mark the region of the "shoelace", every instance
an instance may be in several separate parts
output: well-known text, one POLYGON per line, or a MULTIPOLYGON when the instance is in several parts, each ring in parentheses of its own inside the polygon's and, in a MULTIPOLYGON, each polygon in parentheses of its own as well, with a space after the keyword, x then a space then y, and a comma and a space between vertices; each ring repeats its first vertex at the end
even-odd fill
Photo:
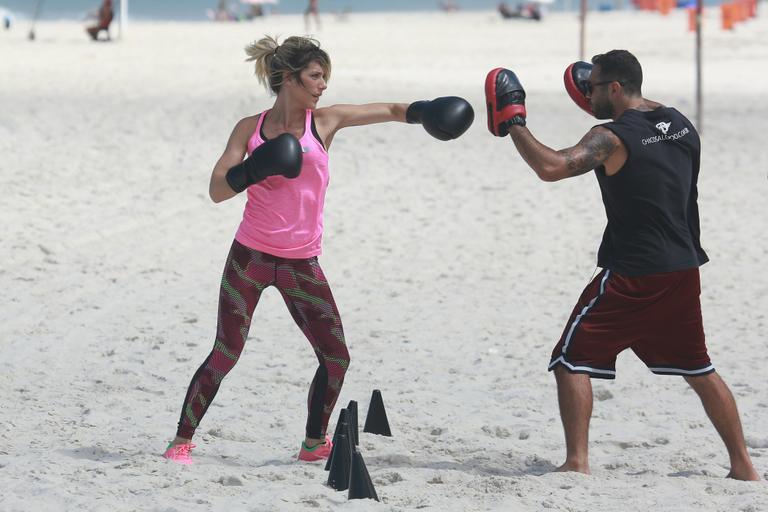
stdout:
POLYGON ((318 443, 318 444, 311 447, 307 446, 305 442, 302 442, 302 448, 306 451, 312 452, 319 448, 325 446, 325 442, 318 443))
POLYGON ((191 450, 197 446, 190 443, 188 444, 179 444, 173 447, 174 449, 174 456, 184 455, 188 457, 191 450))

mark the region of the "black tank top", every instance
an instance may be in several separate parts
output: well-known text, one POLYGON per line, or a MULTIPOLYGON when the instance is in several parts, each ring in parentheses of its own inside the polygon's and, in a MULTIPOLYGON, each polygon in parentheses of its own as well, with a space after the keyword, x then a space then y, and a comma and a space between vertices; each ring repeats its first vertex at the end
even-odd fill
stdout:
POLYGON ((601 125, 616 134, 626 147, 628 155, 625 165, 613 176, 606 176, 604 166, 599 166, 595 171, 600 187, 608 221, 598 253, 598 265, 627 276, 637 276, 681 270, 700 266, 709 260, 700 243, 700 227, 697 200, 697 183, 700 160, 700 139, 690 121, 674 108, 660 107, 647 113, 629 108, 615 121, 601 125))

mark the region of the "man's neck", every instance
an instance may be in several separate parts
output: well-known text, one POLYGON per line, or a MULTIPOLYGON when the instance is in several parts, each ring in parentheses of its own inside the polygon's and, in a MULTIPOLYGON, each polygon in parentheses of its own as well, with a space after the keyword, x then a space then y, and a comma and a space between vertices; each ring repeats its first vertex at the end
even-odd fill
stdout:
POLYGON ((636 97, 630 97, 615 109, 613 119, 618 119, 626 110, 631 109, 637 110, 643 112, 649 112, 664 105, 646 99, 641 96, 636 97))

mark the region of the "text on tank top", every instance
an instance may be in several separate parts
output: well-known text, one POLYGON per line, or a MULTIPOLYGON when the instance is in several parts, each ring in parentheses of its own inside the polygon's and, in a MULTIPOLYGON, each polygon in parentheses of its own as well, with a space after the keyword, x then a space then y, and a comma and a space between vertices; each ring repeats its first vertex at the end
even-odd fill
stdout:
POLYGON ((608 221, 598 253, 598 265, 628 276, 636 276, 675 271, 700 266, 709 259, 701 247, 697 187, 700 159, 700 139, 691 122, 674 108, 660 107, 648 113, 629 108, 617 120, 601 125, 616 134, 627 148, 627 161, 615 175, 607 176, 602 165, 595 170, 600 187, 608 221))

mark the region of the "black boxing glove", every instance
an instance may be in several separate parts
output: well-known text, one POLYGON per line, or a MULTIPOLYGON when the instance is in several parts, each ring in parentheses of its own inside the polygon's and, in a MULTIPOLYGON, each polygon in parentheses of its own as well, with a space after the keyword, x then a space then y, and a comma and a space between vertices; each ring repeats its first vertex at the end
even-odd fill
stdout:
POLYGON ((594 116, 591 107, 590 102, 587 96, 591 94, 589 79, 592 71, 593 65, 583 61, 578 61, 568 66, 564 73, 564 82, 567 93, 576 104, 587 113, 594 116))
POLYGON ((508 135, 510 125, 526 126, 525 92, 515 73, 505 68, 496 68, 488 72, 485 83, 485 89, 489 130, 493 135, 501 137, 508 135))
POLYGON ((470 127, 474 119, 474 111, 470 104, 462 98, 453 96, 437 98, 431 101, 418 101, 410 104, 406 112, 406 121, 411 124, 422 124, 427 133, 440 140, 445 141, 458 138, 470 127))
POLYGON ((299 176, 302 164, 302 151, 300 143, 296 137, 286 132, 277 137, 268 140, 254 149, 251 155, 241 163, 230 168, 226 175, 227 184, 236 192, 241 192, 249 186, 259 182, 270 176, 280 175, 292 179, 299 176))

